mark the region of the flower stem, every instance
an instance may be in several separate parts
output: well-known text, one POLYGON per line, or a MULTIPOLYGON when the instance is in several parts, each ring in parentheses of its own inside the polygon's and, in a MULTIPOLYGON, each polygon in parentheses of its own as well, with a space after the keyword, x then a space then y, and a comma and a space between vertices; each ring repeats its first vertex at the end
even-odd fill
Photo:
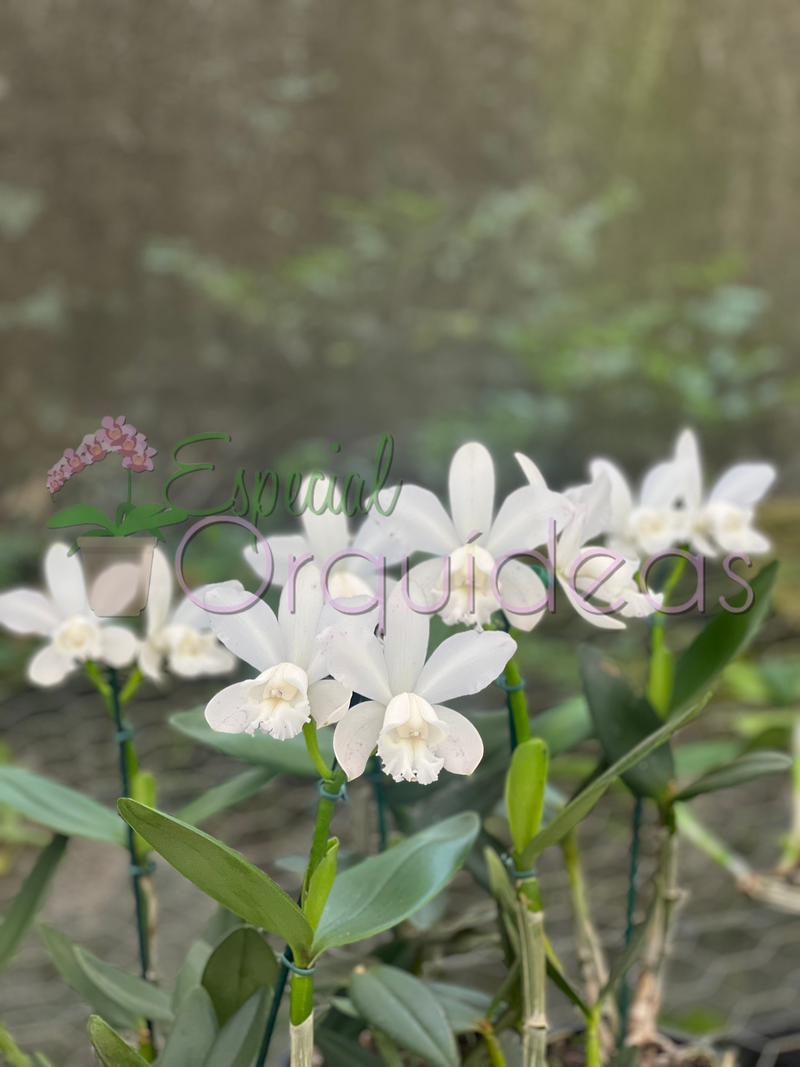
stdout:
POLYGON ((508 662, 505 668, 504 677, 507 695, 507 700, 510 717, 513 728, 513 747, 528 740, 531 736, 527 705, 523 684, 516 659, 512 657, 508 662))
POLYGON ((792 823, 783 848, 781 858, 776 868, 776 874, 785 877, 797 868, 800 863, 800 721, 796 721, 792 727, 791 740, 792 770, 792 823))
MULTIPOLYGON (((135 904, 140 960, 142 977, 146 980, 150 980, 150 939, 148 929, 148 919, 146 902, 140 881, 143 875, 138 856, 134 831, 127 825, 127 838, 135 904)), ((130 738, 125 736, 126 732, 122 718, 119 682, 116 669, 110 666, 109 675, 111 698, 111 707, 117 732, 117 741, 119 748, 120 778, 123 797, 131 797, 130 769, 138 764, 130 738)), ((146 1020, 148 1035, 142 1035, 141 1043, 145 1045, 153 1043, 153 1026, 151 1020, 146 1020)))
POLYGON ((488 1054, 490 1067, 506 1067, 506 1061, 495 1030, 492 1024, 488 1019, 484 1019, 478 1025, 478 1029, 484 1040, 488 1054))
POLYGON ((30 1067, 31 1058, 20 1050, 6 1028, 0 1022, 0 1052, 9 1064, 9 1067, 30 1067))
POLYGON ((546 955, 543 921, 543 914, 537 878, 529 878, 517 884, 517 916, 522 966, 522 1024, 523 1030, 522 1067, 546 1067, 547 1035, 545 993, 546 955))
MULTIPOLYGON (((327 853, 330 826, 336 805, 336 800, 331 800, 324 796, 320 796, 311 851, 306 876, 306 885, 318 865, 327 853)), ((337 794, 346 780, 346 772, 341 768, 337 767, 331 772, 331 777, 325 781, 325 789, 332 794, 337 794)))
POLYGON ((312 718, 303 725, 303 732, 309 754, 317 769, 324 781, 329 781, 332 777, 333 772, 328 767, 323 758, 319 747, 316 724, 315 720, 312 718))
POLYGON ((132 471, 129 467, 127 473, 127 504, 131 506, 132 500, 132 471))

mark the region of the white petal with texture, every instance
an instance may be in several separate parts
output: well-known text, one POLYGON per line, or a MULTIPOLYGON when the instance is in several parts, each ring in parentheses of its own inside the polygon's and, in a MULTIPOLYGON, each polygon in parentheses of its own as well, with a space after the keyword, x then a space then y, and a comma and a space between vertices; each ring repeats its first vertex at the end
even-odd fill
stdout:
POLYGON ((320 572, 313 563, 306 563, 294 577, 294 611, 290 610, 289 602, 290 586, 286 586, 281 594, 278 615, 278 619, 284 638, 285 658, 307 669, 317 651, 316 640, 320 616, 323 606, 323 595, 320 580, 320 572))
POLYGON ((444 759, 444 769, 457 774, 471 774, 481 761, 484 749, 482 738, 476 727, 463 715, 445 706, 434 704, 434 710, 438 716, 449 728, 449 735, 436 746, 436 754, 444 759))
POLYGON ((330 679, 313 682, 308 689, 308 698, 312 715, 320 727, 329 725, 338 722, 348 711, 350 703, 352 692, 336 680, 330 679))
POLYGON ((477 693, 497 678, 516 649, 516 642, 507 634, 495 632, 479 633, 473 631, 453 635, 436 648, 420 674, 415 690, 418 695, 432 704, 440 701, 477 693))
MULTIPOLYGON (((374 509, 370 512, 369 519, 396 541, 406 553, 418 551, 440 554, 447 554, 455 550, 460 544, 454 525, 438 498, 430 491, 414 485, 404 485, 400 491, 396 507, 390 515, 383 516, 374 509)), ((379 498, 383 507, 388 507, 394 491, 384 491, 379 498)))
MULTIPOLYGON (((430 629, 429 616, 415 611, 404 601, 401 582, 394 590, 388 600, 386 610, 386 629, 384 641, 385 661, 390 691, 394 694, 413 691, 426 659, 430 629)), ((423 603, 423 593, 414 582, 409 581, 409 594, 412 602, 423 603)))
POLYGON ((333 626, 323 632, 318 639, 327 669, 330 674, 348 688, 362 696, 388 704, 392 697, 387 674, 382 645, 374 635, 358 641, 351 632, 333 626))
POLYGON ((349 780, 363 774, 370 755, 377 745, 386 709, 383 703, 368 701, 353 706, 337 724, 334 736, 334 751, 338 762, 346 772, 349 780))
MULTIPOLYGON (((261 672, 286 659, 284 638, 275 614, 264 602, 259 600, 248 608, 234 613, 224 614, 208 611, 209 623, 215 635, 231 652, 261 672)), ((239 583, 228 582, 223 586, 210 587, 203 600, 211 607, 232 607, 245 601, 249 595, 239 583)))
POLYGON ((452 519, 460 542, 465 544, 475 530, 487 535, 492 523, 495 492, 495 475, 494 466, 490 453, 481 443, 467 443, 457 450, 452 459, 449 472, 449 496, 452 519))
POLYGON ((559 531, 574 511, 573 505, 562 495, 540 487, 526 486, 512 492, 503 502, 489 534, 480 541, 496 559, 509 552, 515 552, 538 547, 548 541, 550 519, 554 520, 559 531))
POLYGON ((543 488, 547 488, 546 482, 538 467, 530 458, 521 453, 517 452, 514 455, 530 485, 543 488))
POLYGON ((253 685, 252 681, 242 682, 229 686, 218 693, 210 700, 205 709, 205 717, 210 726, 216 731, 226 733, 241 733, 246 730, 250 717, 246 709, 246 696, 249 688, 253 685))
POLYGON ((504 602, 503 610, 510 624, 525 632, 531 631, 543 617, 547 610, 545 599, 546 590, 542 581, 534 570, 519 560, 511 559, 504 564, 499 573, 498 588, 504 602), (536 605, 543 605, 535 612, 515 613, 512 607, 530 608, 536 605))

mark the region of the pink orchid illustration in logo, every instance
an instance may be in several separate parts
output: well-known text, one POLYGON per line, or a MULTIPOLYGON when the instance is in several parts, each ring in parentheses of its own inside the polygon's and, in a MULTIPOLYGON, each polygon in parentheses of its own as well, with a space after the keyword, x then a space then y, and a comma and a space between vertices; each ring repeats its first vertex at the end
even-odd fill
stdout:
POLYGON ((69 472, 69 476, 76 474, 83 470, 92 460, 81 456, 73 449, 69 448, 65 450, 62 462, 66 470, 69 472))
POLYGON ((154 468, 152 457, 157 454, 157 450, 153 448, 147 447, 146 438, 141 434, 137 436, 137 450, 125 456, 122 463, 123 467, 137 473, 147 471, 152 471, 154 468))
POLYGON ((58 492, 70 477, 72 472, 67 470, 62 460, 49 470, 47 484, 48 490, 52 493, 58 492))
POLYGON ((120 451, 125 442, 136 438, 137 432, 134 426, 127 424, 124 415, 119 417, 115 420, 112 416, 103 417, 102 422, 102 431, 109 444, 111 450, 116 451, 120 451))
POLYGON ((99 430, 95 433, 86 435, 78 450, 78 454, 86 458, 87 463, 92 462, 94 463, 102 461, 112 450, 106 434, 104 430, 99 430))

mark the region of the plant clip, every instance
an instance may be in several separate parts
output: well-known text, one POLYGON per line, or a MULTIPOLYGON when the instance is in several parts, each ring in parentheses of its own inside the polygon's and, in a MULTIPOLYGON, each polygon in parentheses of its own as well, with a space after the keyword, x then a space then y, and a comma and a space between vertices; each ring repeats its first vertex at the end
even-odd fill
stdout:
POLYGON ((299 977, 311 977, 315 971, 315 966, 308 968, 300 968, 292 961, 288 959, 285 952, 280 958, 280 964, 299 977))
POLYGON ((536 866, 522 872, 517 868, 513 859, 508 853, 501 853, 501 859, 515 880, 521 881, 536 877, 536 866))
POLYGON ((506 681, 503 674, 493 681, 493 684, 508 694, 514 693, 523 690, 527 684, 525 679, 522 679, 517 683, 513 685, 509 685, 506 681))
POLYGON ((127 724, 113 734, 113 740, 118 744, 122 744, 133 739, 135 732, 133 726, 127 724))
POLYGON ((318 783, 318 790, 321 797, 330 801, 336 801, 340 799, 346 802, 348 799, 346 783, 342 783, 338 792, 334 794, 328 791, 325 787, 326 783, 324 779, 320 779, 318 783))
POLYGON ((156 865, 153 860, 149 860, 143 865, 139 865, 132 862, 129 866, 129 873, 135 878, 147 876, 151 875, 156 869, 156 865))

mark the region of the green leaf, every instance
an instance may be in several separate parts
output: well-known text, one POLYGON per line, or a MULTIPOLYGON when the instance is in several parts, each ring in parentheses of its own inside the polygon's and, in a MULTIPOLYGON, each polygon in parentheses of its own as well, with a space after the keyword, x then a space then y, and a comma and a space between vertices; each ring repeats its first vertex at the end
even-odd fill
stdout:
POLYGON ((39 924, 38 929, 48 953, 61 976, 74 992, 100 1016, 113 1026, 123 1029, 137 1029, 140 1018, 121 1006, 95 985, 81 966, 76 956, 76 946, 64 935, 53 927, 45 924, 39 924))
POLYGON ((191 825, 198 826, 219 813, 244 801, 258 793, 278 773, 273 768, 258 767, 247 770, 227 781, 209 790, 196 798, 176 813, 176 818, 191 825))
POLYGON ((429 982, 425 985, 433 992, 442 1007, 454 1033, 459 1034, 475 1029, 479 1021, 484 1018, 491 1003, 491 998, 486 994, 476 990, 447 983, 429 982))
POLYGON ((675 799, 685 801, 699 795, 718 791, 736 786, 765 775, 786 772, 792 767, 792 759, 788 754, 770 750, 757 750, 741 756, 724 766, 710 771, 682 789, 675 799))
POLYGON ((383 1061, 373 1053, 362 1048, 355 1037, 350 1038, 338 1032, 328 1029, 324 1025, 315 1031, 315 1043, 320 1049, 324 1056, 325 1067, 383 1067, 383 1061))
POLYGON ((251 1067, 259 1050, 264 1032, 269 1012, 271 999, 267 990, 262 988, 258 990, 243 1004, 232 1018, 223 1026, 201 1067, 251 1067))
POLYGON ((158 1067, 200 1067, 215 1042, 219 1029, 211 1000, 206 990, 201 986, 193 990, 184 1003, 177 1017, 163 1050, 158 1058, 158 1067))
POLYGON ((547 953, 546 964, 546 970, 548 976, 554 983, 581 1012, 586 1018, 591 1014, 590 1010, 580 995, 563 973, 552 956, 552 949, 547 953))
MULTIPOLYGON (((643 740, 659 729, 663 721, 655 712, 645 697, 634 692, 630 683, 618 667, 595 648, 583 645, 580 650, 580 665, 585 691, 598 737, 610 763, 617 761, 643 740)), ((648 796, 663 800, 675 775, 670 745, 666 744, 650 752, 645 760, 632 767, 621 777, 636 796, 648 796)))
POLYGON ((350 978, 350 998, 370 1025, 383 1031, 402 1047, 420 1057, 434 1067, 458 1067, 460 1060, 453 1032, 438 998, 432 997, 427 985, 407 972, 390 966, 380 966, 369 970, 357 969, 350 978))
POLYGON ((47 521, 46 526, 50 529, 61 529, 74 526, 87 524, 100 526, 111 533, 116 533, 116 527, 112 520, 97 508, 89 505, 75 505, 61 510, 47 521))
POLYGON ((41 1053, 34 1052, 31 1056, 31 1067, 53 1067, 51 1061, 41 1053))
POLYGON ((328 841, 327 852, 314 871, 309 882, 308 891, 303 910, 312 928, 316 929, 319 923, 336 874, 339 843, 338 839, 333 838, 328 841))
MULTIPOLYGON (((301 733, 291 739, 279 741, 262 732, 252 737, 245 734, 228 734, 214 731, 205 720, 203 707, 173 714, 169 720, 170 724, 186 736, 242 761, 305 777, 318 778, 319 773, 308 753, 304 737, 301 733)), ((332 731, 321 731, 318 736, 321 753, 329 767, 334 759, 332 731)))
POLYGON ((52 878, 63 854, 67 843, 67 838, 59 835, 40 854, 33 869, 24 882, 12 903, 0 927, 0 971, 7 966, 32 924, 47 896, 52 878))
POLYGON ((253 927, 240 927, 234 931, 218 945, 211 955, 203 973, 202 984, 211 996, 220 1026, 226 1024, 250 998, 254 993, 263 988, 274 989, 280 970, 274 954, 261 935, 253 927))
MULTIPOLYGON (((673 711, 682 709, 701 693, 706 691, 722 669, 750 643, 766 615, 777 572, 777 560, 767 566, 750 582, 754 595, 754 602, 747 612, 735 615, 725 610, 713 617, 677 662, 671 705, 673 711)), ((741 595, 730 599, 733 606, 743 606, 747 593, 743 589, 741 595)))
POLYGON ((358 941, 388 929, 407 918, 443 889, 462 865, 480 830, 480 821, 474 813, 466 812, 436 824, 383 853, 369 858, 340 874, 334 882, 310 951, 313 958, 333 947, 358 941))
POLYGON ((236 852, 210 836, 174 818, 128 799, 120 799, 118 808, 123 817, 161 856, 206 894, 253 925, 281 936, 290 944, 296 956, 303 956, 311 944, 313 933, 308 921, 291 898, 265 874, 236 852))
POLYGON ((188 512, 182 509, 166 507, 162 504, 146 504, 131 509, 127 513, 118 531, 119 536, 127 536, 145 530, 152 532, 165 526, 183 522, 188 516, 188 512))
POLYGON ((193 989, 201 985, 204 970, 213 950, 213 945, 204 940, 199 940, 192 943, 176 978, 171 1003, 174 1012, 178 1012, 193 989))
POLYGON ((96 1015, 91 1015, 88 1021, 88 1031, 91 1043, 103 1067, 148 1067, 147 1062, 118 1035, 103 1019, 96 1015))
POLYGON ((676 774, 680 779, 703 774, 712 769, 727 763, 741 755, 744 745, 742 741, 735 738, 715 738, 690 742, 675 746, 673 752, 676 774))
POLYGON ((174 1017, 169 994, 154 984, 120 969, 99 959, 79 946, 74 946, 74 954, 82 970, 97 989, 133 1016, 160 1021, 171 1022, 174 1017))
POLYGON ((638 763, 679 729, 698 716, 707 702, 709 696, 675 715, 592 782, 556 815, 537 835, 526 849, 521 861, 525 868, 531 867, 543 850, 561 839, 589 813, 614 780, 638 763))
POLYGON ((550 755, 554 757, 570 749, 594 736, 594 724, 585 697, 581 695, 569 699, 533 717, 530 722, 532 736, 542 738, 547 744, 550 755))
POLYGON ((548 766, 548 753, 546 744, 540 738, 532 738, 517 746, 512 754, 511 765, 506 779, 505 796, 508 820, 516 852, 521 853, 537 832, 542 818, 548 766))
POLYGON ((5 804, 32 820, 68 837, 82 837, 124 846, 126 842, 125 828, 114 811, 89 797, 66 786, 18 767, 0 766, 0 803, 5 804))

